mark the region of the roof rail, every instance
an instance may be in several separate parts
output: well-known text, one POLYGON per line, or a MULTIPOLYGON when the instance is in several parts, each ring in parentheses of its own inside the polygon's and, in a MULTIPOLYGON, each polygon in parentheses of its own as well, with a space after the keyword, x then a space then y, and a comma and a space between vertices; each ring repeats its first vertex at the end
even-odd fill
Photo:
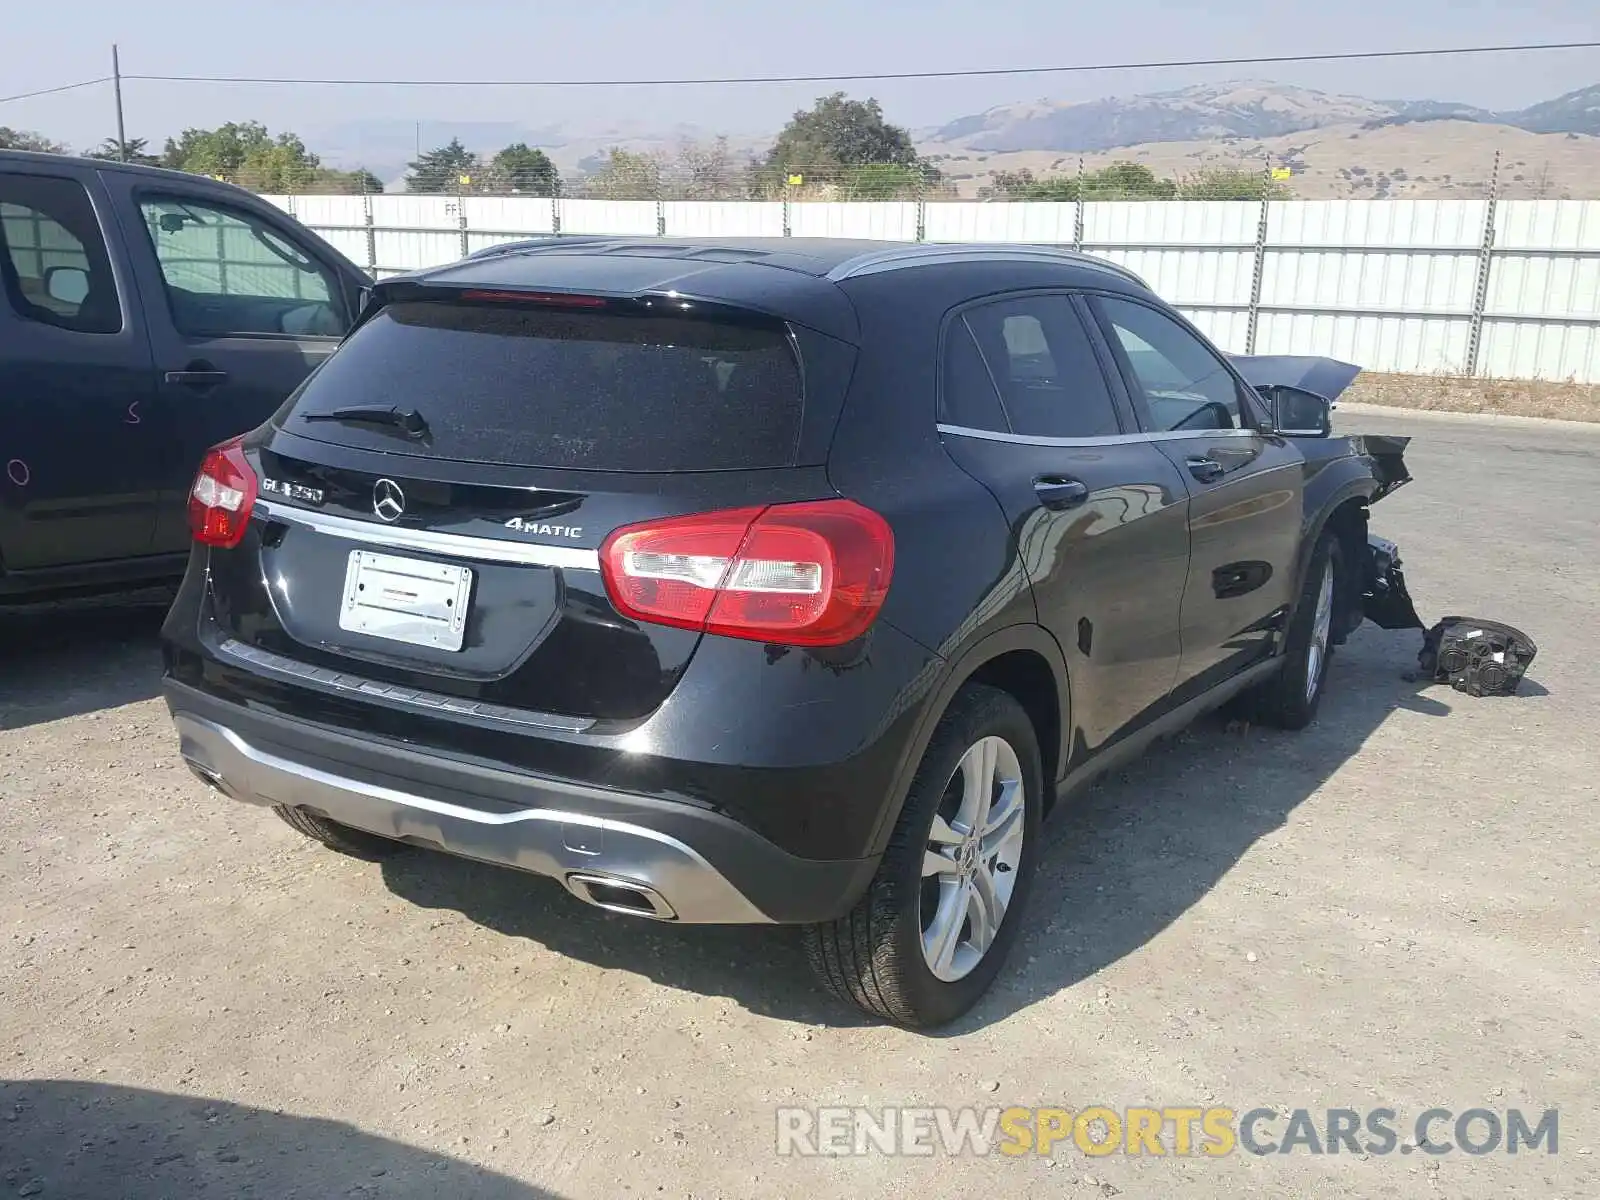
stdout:
POLYGON ((1017 261, 1069 263, 1114 274, 1147 289, 1147 283, 1133 271, 1114 262, 1063 246, 1044 244, 1000 243, 921 243, 895 245, 857 256, 842 263, 829 272, 828 279, 837 282, 863 275, 917 265, 959 261, 975 258, 1001 258, 1017 261))

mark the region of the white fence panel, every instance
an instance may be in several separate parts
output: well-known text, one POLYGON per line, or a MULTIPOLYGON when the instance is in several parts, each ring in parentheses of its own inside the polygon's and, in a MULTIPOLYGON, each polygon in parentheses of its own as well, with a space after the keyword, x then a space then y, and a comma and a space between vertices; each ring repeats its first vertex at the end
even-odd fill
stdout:
POLYGON ((655 236, 658 232, 658 205, 653 201, 563 200, 561 202, 562 233, 631 236, 655 236))
POLYGON ((1074 243, 1076 217, 1075 206, 1071 204, 1032 202, 998 203, 959 202, 937 202, 926 205, 925 237, 928 242, 1010 242, 1051 244, 1070 247, 1074 243))
POLYGON ((1232 202, 1093 202, 1084 204, 1084 248, 1134 271, 1157 292, 1177 306, 1248 306, 1254 269, 1253 255, 1260 214, 1260 204, 1232 202))
POLYGON ((1249 315, 1245 309, 1185 309, 1181 304, 1174 306, 1220 349, 1227 353, 1244 354, 1248 348, 1249 315))
POLYGON ((798 202, 790 205, 790 225, 792 237, 858 238, 878 240, 915 240, 917 229, 918 204, 912 202, 798 202))
MULTIPOLYGON (((1256 353, 1331 354, 1375 370, 1435 372, 1469 370, 1475 308, 1480 316, 1476 371, 1491 376, 1600 381, 1600 201, 1505 201, 1497 204, 1487 278, 1481 278, 1488 204, 1478 200, 1284 201, 1266 205, 1266 238, 1261 242, 1262 205, 1252 202, 1094 202, 1082 206, 1084 250, 1134 270, 1227 351, 1247 348, 1254 311, 1256 353), (1252 298, 1259 254, 1259 291, 1252 298)), ((367 265, 366 204, 371 206, 378 275, 456 261, 463 253, 520 237, 565 233, 654 237, 662 227, 675 236, 781 236, 786 206, 777 202, 548 200, 538 197, 389 196, 267 196, 360 264, 367 265)), ((1008 242, 1072 246, 1079 209, 1072 203, 802 202, 787 206, 790 235, 938 242, 1008 242)))
POLYGON ((1571 380, 1582 383, 1600 384, 1600 324, 1547 323, 1488 317, 1484 324, 1479 360, 1479 375, 1512 379, 1571 380))
POLYGON ((1471 314, 1479 259, 1478 253, 1426 253, 1269 250, 1264 254, 1261 299, 1262 305, 1312 310, 1347 309, 1405 311, 1411 313, 1471 314))
POLYGON ((298 196, 284 199, 283 205, 301 223, 316 233, 359 266, 367 267, 368 249, 366 227, 366 199, 361 196, 298 196))
POLYGON ((1342 246, 1376 250, 1411 247, 1459 247, 1476 250, 1481 244, 1488 203, 1482 200, 1329 200, 1325 201, 1278 201, 1268 205, 1268 244, 1314 247, 1342 246))
POLYGON ((1257 354, 1324 355, 1355 363, 1370 371, 1413 373, 1461 372, 1466 363, 1471 323, 1467 315, 1452 319, 1301 312, 1262 312, 1259 319, 1255 350, 1257 354))
POLYGON ((1496 249, 1487 292, 1479 372, 1488 376, 1600 382, 1600 201, 1537 200, 1504 202, 1496 207, 1496 249))
POLYGON ((665 223, 668 236, 727 237, 777 237, 783 235, 783 205, 766 202, 688 201, 675 201, 665 203, 665 223))
POLYGON ((455 196, 372 196, 376 265, 379 274, 413 270, 455 261, 461 257, 460 202, 455 196))
POLYGON ((516 236, 550 234, 555 230, 555 201, 547 197, 518 196, 514 197, 465 197, 463 202, 467 225, 470 230, 509 241, 516 236))

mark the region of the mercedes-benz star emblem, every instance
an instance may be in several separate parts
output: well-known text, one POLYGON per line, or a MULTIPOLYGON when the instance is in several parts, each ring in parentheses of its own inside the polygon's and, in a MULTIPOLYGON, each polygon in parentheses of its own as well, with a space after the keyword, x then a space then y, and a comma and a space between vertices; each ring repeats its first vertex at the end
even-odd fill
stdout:
POLYGON ((373 491, 373 510, 380 519, 386 522, 393 522, 403 514, 405 507, 405 496, 399 485, 390 479, 382 478, 375 483, 373 491))

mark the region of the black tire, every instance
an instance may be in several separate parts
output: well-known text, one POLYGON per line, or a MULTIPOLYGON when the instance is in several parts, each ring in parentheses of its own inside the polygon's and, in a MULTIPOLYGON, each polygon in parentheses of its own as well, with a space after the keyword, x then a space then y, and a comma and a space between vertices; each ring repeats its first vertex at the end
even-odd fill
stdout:
POLYGON ((280 805, 273 807, 273 811, 286 823, 302 834, 337 852, 363 860, 375 861, 390 857, 406 848, 403 843, 349 827, 312 814, 304 810, 280 805))
POLYGON ((1284 664, 1272 677, 1246 695, 1245 710, 1252 721, 1285 730, 1302 730, 1314 720, 1326 688, 1328 671, 1335 648, 1334 630, 1345 570, 1342 546, 1334 531, 1323 531, 1314 547, 1298 601, 1293 612, 1283 654, 1284 664), (1314 689, 1311 678, 1318 601, 1325 571, 1332 571, 1329 626, 1323 645, 1314 689))
POLYGON ((1036 865, 1043 794, 1041 759, 1034 727, 1021 705, 1008 693, 986 686, 970 685, 958 693, 933 735, 911 786, 895 830, 874 879, 854 909, 838 921, 807 927, 805 939, 809 962, 823 985, 834 995, 883 1020, 911 1028, 928 1028, 946 1024, 967 1012, 991 986, 1018 935, 1036 865), (967 751, 989 736, 1002 738, 1015 753, 1023 788, 1023 837, 1010 898, 988 949, 964 977, 948 981, 936 977, 923 952, 923 862, 935 816, 949 800, 948 789, 967 751))

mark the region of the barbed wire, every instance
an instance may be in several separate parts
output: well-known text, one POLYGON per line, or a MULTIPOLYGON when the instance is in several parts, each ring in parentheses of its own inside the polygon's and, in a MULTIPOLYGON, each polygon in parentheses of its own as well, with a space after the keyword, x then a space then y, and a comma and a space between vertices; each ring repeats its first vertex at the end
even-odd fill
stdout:
POLYGON ((1063 164, 1034 172, 995 170, 981 163, 962 163, 960 172, 933 176, 894 164, 792 173, 735 157, 687 165, 680 156, 624 152, 622 168, 559 172, 555 178, 514 178, 479 157, 461 174, 444 178, 382 181, 369 173, 322 167, 239 171, 220 177, 256 192, 283 195, 429 195, 450 198, 480 197, 631 201, 751 201, 1052 202, 1164 200, 1355 199, 1485 198, 1493 191, 1500 199, 1583 199, 1600 194, 1600 181, 1575 187, 1552 160, 1508 162, 1494 186, 1491 155, 1450 176, 1426 177, 1424 168, 1347 166, 1313 169, 1300 162, 1245 160, 1194 164, 1165 174, 1134 162, 1097 160, 1081 169, 1063 164))

